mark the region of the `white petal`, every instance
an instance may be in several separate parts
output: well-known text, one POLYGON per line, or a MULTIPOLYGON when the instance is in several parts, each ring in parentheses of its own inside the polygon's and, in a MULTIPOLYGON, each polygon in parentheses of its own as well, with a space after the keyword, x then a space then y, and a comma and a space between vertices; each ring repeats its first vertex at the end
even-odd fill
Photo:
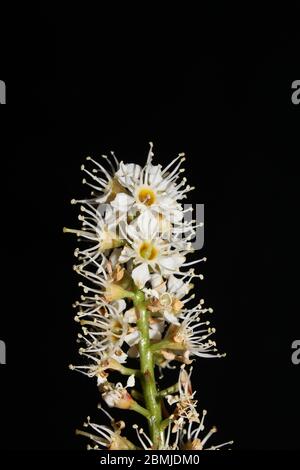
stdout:
POLYGON ((118 193, 115 198, 111 203, 111 204, 115 209, 120 211, 121 212, 125 212, 127 213, 133 204, 134 202, 134 198, 124 193, 118 193))
POLYGON ((179 401, 179 397, 178 396, 168 395, 166 397, 167 401, 169 404, 170 405, 171 405, 179 401))
POLYGON ((150 328, 149 331, 149 336, 151 340, 155 340, 160 341, 162 337, 161 333, 158 328, 150 328))
POLYGON ((107 405, 107 406, 111 408, 115 406, 115 395, 113 394, 108 393, 104 393, 103 395, 102 393, 102 397, 104 401, 107 405))
POLYGON ((120 313, 124 311, 126 307, 126 303, 124 299, 120 299, 120 300, 115 301, 111 304, 116 308, 117 313, 120 313))
POLYGON ((130 323, 136 323, 137 320, 136 311, 134 307, 132 307, 125 312, 124 317, 125 322, 130 323))
POLYGON ((119 258, 119 263, 125 263, 130 260, 130 258, 134 257, 135 256, 135 252, 132 248, 125 246, 122 251, 119 258))
POLYGON ((172 274, 172 272, 177 271, 181 265, 185 262, 185 257, 179 254, 174 253, 174 254, 167 256, 161 256, 159 259, 159 264, 162 269, 164 275, 165 274, 172 274))
POLYGON ((112 252, 110 256, 109 257, 109 261, 111 262, 113 269, 119 261, 120 253, 121 255, 122 248, 114 248, 112 252))
POLYGON ((154 187, 158 186, 163 180, 163 178, 161 175, 161 165, 154 165, 150 164, 149 167, 148 176, 149 184, 154 187))
POLYGON ((97 376, 97 386, 98 386, 102 384, 107 382, 107 377, 105 377, 97 376))
POLYGON ((177 325, 180 325, 180 323, 175 315, 167 311, 164 311, 164 317, 169 323, 177 325))
POLYGON ((145 240, 151 240, 158 236, 159 232, 159 225, 158 221, 154 215, 148 210, 146 210, 139 216, 137 220, 137 224, 141 234, 142 239, 145 240))
POLYGON ((152 289, 148 289, 144 287, 143 289, 142 289, 144 293, 146 298, 148 299, 153 297, 159 299, 159 294, 156 290, 152 289))
POLYGON ((133 222, 129 225, 127 225, 126 230, 127 236, 134 241, 140 241, 140 235, 137 231, 136 225, 135 222, 133 222))
POLYGON ((171 293, 176 294, 179 289, 184 285, 184 283, 181 279, 177 278, 173 275, 169 275, 171 276, 168 279, 168 291, 171 293))
POLYGON ((118 363, 122 364, 126 363, 128 355, 122 350, 120 349, 116 352, 118 352, 118 354, 114 353, 111 357, 117 361, 118 363))
POLYGON ((171 222, 174 223, 179 223, 183 218, 183 211, 178 209, 176 210, 174 210, 176 209, 172 210, 172 218, 171 222))
POLYGON ((120 216, 117 217, 117 214, 116 209, 109 205, 105 205, 105 212, 104 221, 105 225, 109 231, 110 231, 114 234, 114 238, 116 238, 116 230, 119 223, 120 216))
POLYGON ((132 277, 136 286, 140 289, 144 287, 146 283, 150 278, 150 276, 148 266, 146 263, 142 263, 142 264, 135 268, 132 272, 132 277))
POLYGON ((133 375, 129 376, 129 379, 128 377, 126 388, 129 387, 134 387, 135 383, 135 377, 136 376, 133 375))
POLYGON ((189 285, 187 283, 183 283, 182 287, 176 291, 176 296, 178 299, 182 299, 183 297, 189 293, 190 289, 189 285))
POLYGON ((139 342, 140 334, 137 330, 133 332, 126 335, 124 339, 127 344, 131 347, 138 343, 139 342))
MULTIPOLYGON (((160 210, 157 212, 159 212, 157 216, 159 225, 160 232, 164 235, 164 238, 168 237, 169 238, 171 236, 172 232, 172 226, 170 222, 166 216, 161 213, 162 211, 162 207, 159 203, 159 206, 158 206, 160 210)), ((169 212, 169 208, 167 207, 166 206, 166 211, 169 212)))
POLYGON ((165 196, 160 196, 159 201, 160 205, 163 207, 168 207, 171 211, 171 209, 178 208, 178 205, 176 201, 168 196, 164 195, 165 196))
POLYGON ((166 290, 166 284, 163 278, 160 274, 156 273, 152 275, 151 276, 151 284, 153 289, 160 294, 164 293, 166 290))
POLYGON ((128 188, 132 191, 134 185, 139 179, 141 171, 141 167, 139 165, 135 164, 125 164, 122 162, 120 162, 120 166, 118 171, 115 174, 115 175, 123 186, 128 188))

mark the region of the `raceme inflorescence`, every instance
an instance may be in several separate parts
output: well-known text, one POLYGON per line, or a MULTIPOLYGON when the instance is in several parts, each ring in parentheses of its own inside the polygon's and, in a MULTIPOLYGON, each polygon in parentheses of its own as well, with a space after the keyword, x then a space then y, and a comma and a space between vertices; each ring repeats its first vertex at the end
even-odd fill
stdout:
MULTIPOLYGON (((211 437, 216 431, 216 427, 206 428, 206 410, 197 411, 197 401, 191 384, 192 362, 197 358, 221 357, 212 338, 215 331, 206 316, 213 310, 205 306, 202 298, 195 304, 194 284, 204 277, 194 271, 194 266, 206 259, 187 260, 188 255, 194 251, 192 240, 200 223, 187 216, 192 210, 190 206, 186 209, 182 203, 192 189, 182 177, 184 154, 180 154, 166 167, 153 164, 153 146, 151 142, 148 157, 144 168, 136 164, 119 162, 113 153, 108 157, 104 155, 98 161, 88 157, 86 165, 81 165, 85 176, 83 183, 92 188, 89 199, 71 201, 80 206, 80 228, 63 230, 77 235, 80 245, 75 251, 76 263, 74 268, 80 277, 81 297, 74 305, 76 309, 75 319, 81 327, 79 339, 82 364, 69 367, 95 379, 102 398, 101 411, 104 424, 93 423, 88 416, 84 430, 77 430, 77 434, 89 437, 88 449, 131 450, 139 449, 184 450, 219 449, 232 443, 211 444, 211 437), (137 424, 133 424, 136 439, 125 438, 125 422, 113 418, 106 408, 116 408, 139 414, 148 422, 148 432, 137 424), (165 369, 174 369, 171 377, 177 376, 167 388, 160 386, 165 369), (120 377, 116 383, 111 380, 117 373, 120 377)), ((134 423, 133 416, 128 422, 134 423)))

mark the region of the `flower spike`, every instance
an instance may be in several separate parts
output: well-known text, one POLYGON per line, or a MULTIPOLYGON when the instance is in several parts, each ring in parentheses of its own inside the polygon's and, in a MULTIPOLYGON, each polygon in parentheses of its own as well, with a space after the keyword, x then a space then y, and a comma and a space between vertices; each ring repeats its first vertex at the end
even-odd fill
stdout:
POLYGON ((83 183, 92 190, 87 199, 72 199, 71 203, 79 206, 79 228, 64 228, 64 233, 76 234, 79 244, 74 253, 76 261, 74 268, 79 277, 80 297, 73 305, 76 311, 75 320, 81 328, 77 339, 82 363, 78 365, 71 364, 69 368, 95 380, 102 400, 108 408, 139 413, 148 424, 149 433, 135 423, 136 444, 124 436, 125 421, 116 421, 111 414, 98 405, 109 424, 96 424, 88 417, 83 429, 75 432, 89 439, 88 449, 101 450, 218 450, 233 443, 212 444, 217 427, 206 428, 206 411, 197 412, 198 398, 192 387, 192 364, 196 358, 213 358, 225 356, 218 353, 213 335, 215 331, 206 316, 214 311, 204 305, 204 299, 194 303, 196 295, 193 291, 204 275, 194 272, 198 264, 206 261, 205 256, 191 261, 187 258, 194 250, 192 242, 204 222, 192 219, 192 206, 184 207, 183 202, 194 188, 188 185, 182 166, 187 157, 181 152, 165 168, 154 162, 153 142, 151 142, 145 166, 119 161, 113 152, 98 158, 87 157, 81 169, 84 174, 83 183), (178 381, 161 390, 160 383, 164 369, 179 368, 178 381), (117 375, 120 380, 113 381, 117 375))

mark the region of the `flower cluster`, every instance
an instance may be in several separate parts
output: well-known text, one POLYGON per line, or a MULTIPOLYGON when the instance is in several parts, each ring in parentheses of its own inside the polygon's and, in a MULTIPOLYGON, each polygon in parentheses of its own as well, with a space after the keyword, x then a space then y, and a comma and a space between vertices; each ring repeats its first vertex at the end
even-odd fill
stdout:
MULTIPOLYGON (((111 157, 103 156, 100 162, 87 157, 87 164, 81 167, 85 175, 83 183, 91 187, 91 198, 84 200, 72 200, 73 204, 80 204, 80 228, 63 230, 76 234, 81 246, 75 250, 76 263, 74 269, 80 277, 81 297, 74 305, 76 312, 75 320, 81 325, 79 354, 84 358, 83 364, 69 367, 95 379, 106 406, 135 411, 148 419, 150 436, 135 425, 139 443, 134 444, 122 435, 125 422, 117 422, 104 410, 111 423, 111 427, 86 422, 91 432, 77 431, 93 440, 95 448, 124 449, 204 449, 208 440, 217 429, 213 428, 203 437, 205 410, 200 418, 196 408, 197 402, 191 389, 190 373, 185 368, 197 357, 220 357, 212 336, 215 330, 205 316, 213 310, 205 307, 203 298, 196 305, 192 305, 194 283, 204 277, 195 273, 193 265, 205 261, 205 258, 187 261, 187 256, 194 251, 192 241, 200 224, 187 216, 191 208, 184 209, 183 202, 192 187, 186 184, 186 179, 182 178, 184 155, 180 154, 166 168, 152 163, 153 153, 151 144, 146 164, 143 168, 136 164, 127 164, 118 161, 112 152, 111 157), (181 364, 178 381, 166 390, 159 390, 158 381, 155 376, 156 365, 162 376, 164 368, 173 368, 176 363, 181 364), (112 371, 128 377, 126 387, 121 382, 113 383, 111 379, 112 371), (141 390, 134 388, 136 383, 140 385, 141 390), (138 365, 134 368, 130 367, 133 362, 138 365)), ((214 449, 222 446, 208 447, 214 449)))

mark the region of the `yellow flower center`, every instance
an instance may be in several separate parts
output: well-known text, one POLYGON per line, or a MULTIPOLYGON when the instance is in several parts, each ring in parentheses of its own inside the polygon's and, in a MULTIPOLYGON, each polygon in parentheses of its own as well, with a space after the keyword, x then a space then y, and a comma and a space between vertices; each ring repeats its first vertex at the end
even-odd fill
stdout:
POLYGON ((139 252, 140 256, 146 260, 152 261, 153 260, 157 257, 158 253, 158 251, 156 247, 150 242, 145 241, 140 245, 139 250, 139 252))
POLYGON ((156 196, 154 192, 151 188, 144 188, 146 187, 142 188, 138 191, 138 199, 139 201, 147 206, 150 206, 154 204, 156 200, 156 196))

